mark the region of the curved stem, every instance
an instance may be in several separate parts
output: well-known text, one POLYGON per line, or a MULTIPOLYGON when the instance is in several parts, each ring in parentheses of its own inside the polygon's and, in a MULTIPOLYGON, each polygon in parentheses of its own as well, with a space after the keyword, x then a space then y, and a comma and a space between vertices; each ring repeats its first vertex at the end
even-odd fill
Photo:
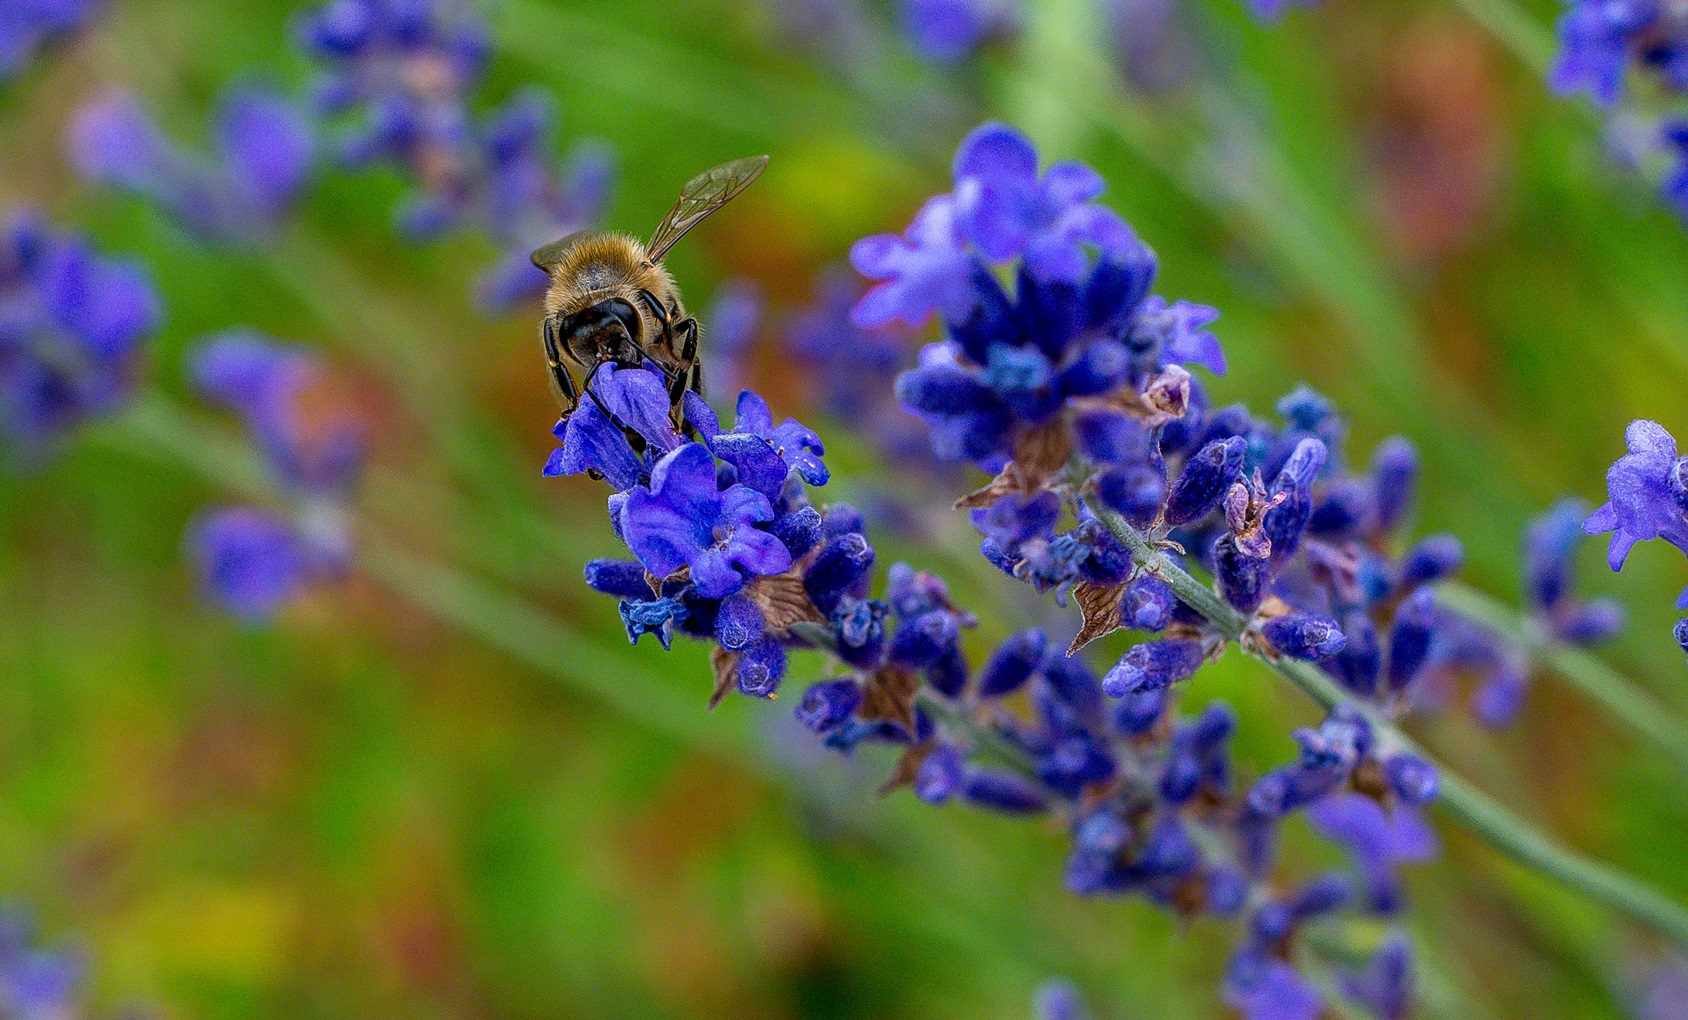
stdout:
POLYGON ((1680 765, 1688 770, 1688 726, 1669 708, 1592 653, 1557 640, 1542 629, 1486 595, 1459 582, 1443 582, 1436 590, 1439 604, 1515 644, 1539 662, 1550 667, 1551 673, 1592 700, 1623 725, 1660 746, 1680 765))
MULTIPOLYGON (((1554 878, 1569 887, 1647 923, 1688 947, 1688 910, 1638 879, 1573 852, 1437 762, 1442 787, 1436 802, 1448 816, 1514 860, 1554 878)), ((1247 621, 1208 587, 1162 553, 1144 535, 1113 511, 1098 506, 1095 513, 1109 531, 1129 548, 1143 566, 1166 580, 1178 597, 1234 642, 1242 635, 1247 621)), ((1373 706, 1351 698, 1332 679, 1310 663, 1284 658, 1274 662, 1257 655, 1267 665, 1327 710, 1345 704, 1365 715, 1376 731, 1403 748, 1434 762, 1428 754, 1373 706)))

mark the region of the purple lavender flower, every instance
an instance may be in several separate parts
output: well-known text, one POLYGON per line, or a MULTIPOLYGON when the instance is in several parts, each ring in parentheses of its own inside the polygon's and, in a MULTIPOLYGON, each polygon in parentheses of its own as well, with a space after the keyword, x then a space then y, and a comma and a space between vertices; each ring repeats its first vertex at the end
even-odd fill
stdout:
POLYGON ((1400 908, 1403 894, 1396 871, 1397 864, 1404 862, 1422 862, 1433 858, 1439 851, 1439 844, 1432 830, 1412 808, 1398 805, 1388 812, 1373 799, 1357 794, 1347 794, 1324 799, 1309 809, 1309 816, 1316 827, 1328 838, 1344 846, 1362 873, 1372 909, 1383 914, 1396 913, 1400 908))
POLYGON ((917 51, 929 60, 941 63, 954 63, 968 56, 989 37, 1006 34, 1017 26, 1016 0, 900 0, 902 22, 906 33, 917 51))
POLYGON ((237 329, 203 339, 190 358, 190 372, 199 391, 238 412, 286 483, 303 492, 336 495, 349 491, 363 463, 365 430, 335 380, 316 356, 302 349, 283 346, 252 330, 237 329))
POLYGON ((308 580, 308 557, 297 531, 287 522, 255 508, 242 507, 212 511, 189 528, 187 543, 190 557, 198 563, 202 589, 214 601, 238 617, 253 623, 267 621, 304 589, 308 580))
MULTIPOLYGON (((1675 439, 1656 422, 1640 420, 1631 423, 1624 433, 1629 452, 1614 464, 1607 476, 1610 499, 1583 522, 1583 530, 1590 534, 1613 532, 1607 560, 1614 571, 1620 570, 1631 548, 1639 541, 1661 538, 1688 553, 1688 466, 1678 459, 1675 439)), ((1688 588, 1677 599, 1677 608, 1688 608, 1688 588)))
POLYGON ((1069 982, 1056 980, 1047 982, 1038 989, 1035 1000, 1035 1020, 1092 1020, 1092 1015, 1085 1007, 1077 989, 1069 982))
POLYGON ((50 42, 75 30, 91 18, 96 8, 96 0, 0 0, 0 82, 18 74, 37 51, 50 42))
POLYGON ((621 511, 621 531, 634 553, 655 577, 668 577, 687 567, 699 594, 706 598, 724 598, 741 588, 746 578, 785 572, 793 562, 789 550, 774 536, 753 526, 773 519, 773 512, 766 496, 738 483, 718 492, 714 459, 704 445, 690 442, 662 458, 652 469, 650 484, 633 489, 621 511))
POLYGON ((575 144, 559 172, 552 169, 549 151, 551 110, 544 96, 530 91, 516 95, 482 127, 477 162, 480 178, 472 183, 480 194, 478 211, 482 227, 504 248, 499 263, 482 275, 476 288, 484 306, 499 311, 543 293, 549 278, 532 264, 529 255, 538 246, 598 224, 607 206, 617 176, 614 152, 604 143, 588 139, 575 144))
POLYGON ((1558 28, 1562 49, 1548 80, 1553 88, 1563 94, 1586 93, 1602 106, 1613 106, 1622 94, 1631 63, 1656 72, 1666 87, 1677 92, 1688 88, 1688 17, 1676 6, 1656 0, 1569 0, 1569 8, 1561 17, 1558 28))
POLYGON ((136 264, 100 258, 80 239, 52 232, 35 212, 15 211, 0 233, 0 428, 16 461, 36 463, 51 453, 80 422, 114 411, 130 392, 142 342, 156 329, 163 310, 144 272, 136 264))
POLYGON ((1622 626, 1625 617, 1621 608, 1611 599, 1598 599, 1586 602, 1576 598, 1571 591, 1572 557, 1576 546, 1583 538, 1581 522, 1588 517, 1588 508, 1582 501, 1572 498, 1561 499, 1548 511, 1532 519, 1527 528, 1524 544, 1523 569, 1526 604, 1559 639, 1575 644, 1593 643, 1614 635, 1622 626))
POLYGON ((503 250, 499 261, 476 282, 483 306, 498 311, 543 292, 547 279, 527 258, 535 247, 597 223, 616 177, 611 152, 600 143, 582 142, 575 147, 560 173, 553 173, 548 152, 550 109, 543 96, 525 91, 481 119, 472 110, 489 48, 486 27, 466 6, 446 0, 331 0, 300 21, 299 37, 304 48, 325 66, 316 90, 317 107, 328 116, 343 115, 354 123, 339 139, 337 158, 347 166, 393 165, 406 173, 415 187, 395 214, 399 228, 412 237, 432 237, 467 221, 485 233, 503 250))
MULTIPOLYGON (((1039 176, 1036 151, 1021 135, 1001 124, 985 124, 967 137, 955 158, 955 193, 932 198, 903 238, 882 235, 857 242, 851 260, 864 275, 882 281, 864 295, 853 313, 855 322, 868 327, 899 318, 916 326, 937 311, 947 327, 949 338, 922 351, 919 367, 898 377, 897 392, 902 403, 931 426, 933 448, 943 460, 968 460, 997 472, 1030 442, 1048 459, 1034 467, 1022 459, 1018 486, 1040 484, 1073 439, 1067 417, 1112 408, 1152 426, 1181 417, 1194 388, 1180 361, 1223 369, 1223 357, 1205 326, 1215 317, 1211 309, 1150 297, 1155 259, 1117 215, 1092 201, 1101 191, 1100 177, 1080 163, 1056 164, 1039 176), (1019 261, 1013 298, 1004 290, 988 267, 1019 261)), ((1120 464, 1119 479, 1131 478, 1131 465, 1120 464)))
POLYGON ((280 481, 286 506, 281 512, 239 507, 208 513, 190 528, 187 541, 190 556, 198 562, 203 588, 213 600, 236 615, 253 622, 266 621, 311 584, 340 576, 349 562, 352 543, 348 505, 364 461, 364 429, 350 399, 324 365, 311 353, 282 345, 250 330, 235 330, 204 339, 189 357, 193 382, 203 394, 237 412, 280 481))
POLYGON ((155 202, 187 229, 217 241, 254 243, 288 213, 309 182, 316 143, 311 125, 291 103, 271 91, 245 86, 225 93, 217 119, 215 158, 203 160, 170 143, 135 97, 124 93, 111 94, 80 109, 71 124, 68 141, 73 164, 88 179, 135 193, 155 202))

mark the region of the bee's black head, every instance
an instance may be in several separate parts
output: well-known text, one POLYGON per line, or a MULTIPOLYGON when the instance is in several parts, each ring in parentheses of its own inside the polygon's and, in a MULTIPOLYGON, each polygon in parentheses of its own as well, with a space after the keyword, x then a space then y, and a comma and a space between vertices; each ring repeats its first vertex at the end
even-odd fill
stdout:
POLYGON ((641 347, 642 320, 633 305, 619 298, 611 298, 567 316, 559 323, 558 334, 571 356, 582 365, 591 366, 608 361, 626 367, 637 367, 643 363, 645 356, 641 347))

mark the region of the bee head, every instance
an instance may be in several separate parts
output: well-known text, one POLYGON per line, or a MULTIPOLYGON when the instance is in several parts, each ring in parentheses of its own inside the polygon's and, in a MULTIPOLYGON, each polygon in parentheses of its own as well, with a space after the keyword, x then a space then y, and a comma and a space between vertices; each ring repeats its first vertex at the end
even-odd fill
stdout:
POLYGON ((609 298, 567 316, 559 325, 558 333, 571 357, 580 365, 591 366, 608 361, 631 368, 643 364, 644 356, 641 350, 644 323, 637 309, 628 301, 618 298, 609 298))

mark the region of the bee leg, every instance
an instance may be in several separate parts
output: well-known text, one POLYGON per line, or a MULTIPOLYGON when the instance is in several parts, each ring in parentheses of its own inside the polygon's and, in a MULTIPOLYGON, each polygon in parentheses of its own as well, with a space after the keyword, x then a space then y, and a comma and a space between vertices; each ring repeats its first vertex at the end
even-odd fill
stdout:
POLYGON ((638 295, 641 300, 656 318, 662 328, 664 335, 668 333, 670 325, 670 316, 668 311, 654 295, 648 290, 641 290, 638 295))
POLYGON ((554 396, 562 410, 565 418, 579 406, 579 394, 574 381, 563 360, 562 346, 557 333, 558 325, 554 317, 548 316, 541 323, 541 335, 548 368, 548 379, 554 396))
POLYGON ((686 390, 695 387, 691 385, 693 377, 700 366, 696 361, 698 329, 696 319, 688 317, 675 325, 675 330, 682 335, 679 363, 679 367, 671 384, 669 394, 671 404, 678 404, 686 390))

